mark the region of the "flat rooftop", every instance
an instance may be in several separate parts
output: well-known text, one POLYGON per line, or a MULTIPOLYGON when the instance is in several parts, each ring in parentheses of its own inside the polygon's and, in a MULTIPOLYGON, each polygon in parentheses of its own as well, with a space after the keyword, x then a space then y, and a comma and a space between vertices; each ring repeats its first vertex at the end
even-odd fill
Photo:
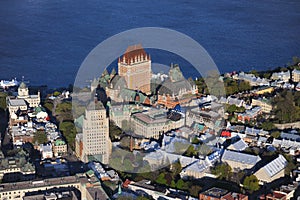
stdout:
POLYGON ((212 188, 206 191, 201 193, 203 195, 216 198, 220 198, 226 194, 228 193, 228 191, 224 189, 213 187, 215 188, 212 188))
POLYGON ((26 103, 24 99, 9 99, 9 104, 12 106, 26 106, 26 103))
POLYGON ((12 191, 16 190, 20 190, 30 188, 36 188, 48 186, 53 186, 65 184, 69 184, 82 182, 83 183, 87 183, 88 181, 86 177, 68 176, 67 177, 53 178, 41 180, 33 181, 27 181, 11 183, 0 184, 0 192, 12 191))

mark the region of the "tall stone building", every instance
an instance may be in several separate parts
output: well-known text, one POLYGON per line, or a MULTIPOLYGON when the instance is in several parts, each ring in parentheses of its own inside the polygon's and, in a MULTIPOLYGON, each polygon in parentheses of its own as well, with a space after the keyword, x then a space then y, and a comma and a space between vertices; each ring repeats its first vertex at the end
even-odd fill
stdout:
POLYGON ((81 160, 85 162, 92 161, 92 160, 97 161, 107 165, 109 161, 109 157, 111 153, 111 142, 109 136, 109 120, 106 114, 106 110, 103 105, 100 101, 94 101, 96 102, 91 102, 88 106, 85 111, 85 117, 83 121, 83 126, 82 133, 83 131, 82 140, 82 151, 81 160))
POLYGON ((151 68, 151 60, 150 55, 148 55, 140 44, 139 45, 129 46, 122 57, 120 59, 119 57, 118 66, 118 72, 119 76, 124 77, 128 88, 134 90, 140 90, 146 94, 150 93, 151 68))

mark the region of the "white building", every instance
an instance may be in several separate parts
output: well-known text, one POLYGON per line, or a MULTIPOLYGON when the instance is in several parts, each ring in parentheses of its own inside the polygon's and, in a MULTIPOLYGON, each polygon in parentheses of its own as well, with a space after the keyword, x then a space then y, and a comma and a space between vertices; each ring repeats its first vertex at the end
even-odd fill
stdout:
POLYGON ((280 155, 279 156, 279 157, 269 163, 268 164, 261 168, 254 174, 258 179, 260 183, 261 184, 268 183, 273 181, 282 177, 284 177, 285 173, 284 172, 286 167, 288 163, 284 156, 280 155))
POLYGON ((27 111, 27 105, 24 99, 15 99, 8 97, 7 101, 7 105, 9 112, 11 116, 19 110, 22 111, 27 111))
POLYGON ((52 145, 50 144, 45 144, 47 145, 41 144, 40 146, 40 150, 42 157, 42 159, 53 158, 53 156, 52 145))
POLYGON ((293 82, 300 82, 300 70, 298 70, 294 69, 292 72, 292 78, 293 82))
POLYGON ((39 91, 37 95, 31 95, 29 94, 29 90, 25 83, 23 82, 22 82, 19 87, 18 90, 18 94, 17 98, 20 99, 24 99, 29 105, 29 107, 33 107, 34 108, 39 106, 40 102, 40 93, 39 91))
POLYGON ((259 98, 257 99, 252 99, 251 107, 252 106, 257 106, 261 107, 263 113, 269 113, 271 112, 273 107, 272 106, 271 101, 265 98, 259 98))
POLYGON ((81 161, 87 162, 93 160, 98 161, 105 164, 108 164, 111 151, 111 142, 109 136, 109 120, 106 114, 106 111, 102 103, 98 101, 95 102, 91 102, 88 106, 85 111, 85 117, 83 121, 83 139, 82 137, 83 145, 81 161))
POLYGON ((284 82, 288 82, 290 78, 290 71, 285 72, 281 71, 282 72, 276 72, 272 74, 271 79, 274 80, 280 80, 284 82))
POLYGON ((226 162, 229 166, 230 165, 233 170, 239 170, 250 169, 256 165, 261 159, 259 156, 256 156, 234 151, 225 150, 222 157, 222 162, 226 162))
POLYGON ((146 138, 158 138, 160 134, 162 134, 169 131, 173 129, 176 129, 184 126, 185 119, 181 116, 180 119, 176 120, 172 119, 172 117, 168 116, 166 110, 151 109, 149 111, 136 113, 131 116, 131 120, 135 134, 146 138))

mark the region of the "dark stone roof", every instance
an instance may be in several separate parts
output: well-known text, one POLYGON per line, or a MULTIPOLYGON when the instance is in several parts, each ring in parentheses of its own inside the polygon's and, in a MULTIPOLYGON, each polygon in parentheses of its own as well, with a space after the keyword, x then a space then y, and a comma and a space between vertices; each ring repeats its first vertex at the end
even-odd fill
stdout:
POLYGON ((110 88, 113 89, 120 89, 127 88, 127 84, 124 77, 122 77, 118 75, 116 75, 116 77, 115 75, 111 81, 111 85, 110 88))
POLYGON ((92 101, 88 104, 87 109, 88 110, 101 110, 105 109, 103 103, 100 101, 94 100, 96 101, 92 101))
POLYGON ((169 79, 167 79, 161 86, 158 90, 159 94, 168 94, 172 95, 174 92, 174 95, 178 95, 180 89, 186 89, 187 91, 191 91, 193 86, 188 80, 184 79, 183 79, 179 81, 173 82, 169 79))

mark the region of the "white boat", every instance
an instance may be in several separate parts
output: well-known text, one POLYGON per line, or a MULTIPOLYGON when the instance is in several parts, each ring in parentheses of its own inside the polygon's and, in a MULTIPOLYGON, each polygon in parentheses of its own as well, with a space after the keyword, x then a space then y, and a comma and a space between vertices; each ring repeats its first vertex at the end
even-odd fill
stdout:
POLYGON ((2 80, 0 82, 0 87, 5 88, 17 86, 19 85, 19 82, 15 79, 17 78, 10 80, 12 81, 2 80))

